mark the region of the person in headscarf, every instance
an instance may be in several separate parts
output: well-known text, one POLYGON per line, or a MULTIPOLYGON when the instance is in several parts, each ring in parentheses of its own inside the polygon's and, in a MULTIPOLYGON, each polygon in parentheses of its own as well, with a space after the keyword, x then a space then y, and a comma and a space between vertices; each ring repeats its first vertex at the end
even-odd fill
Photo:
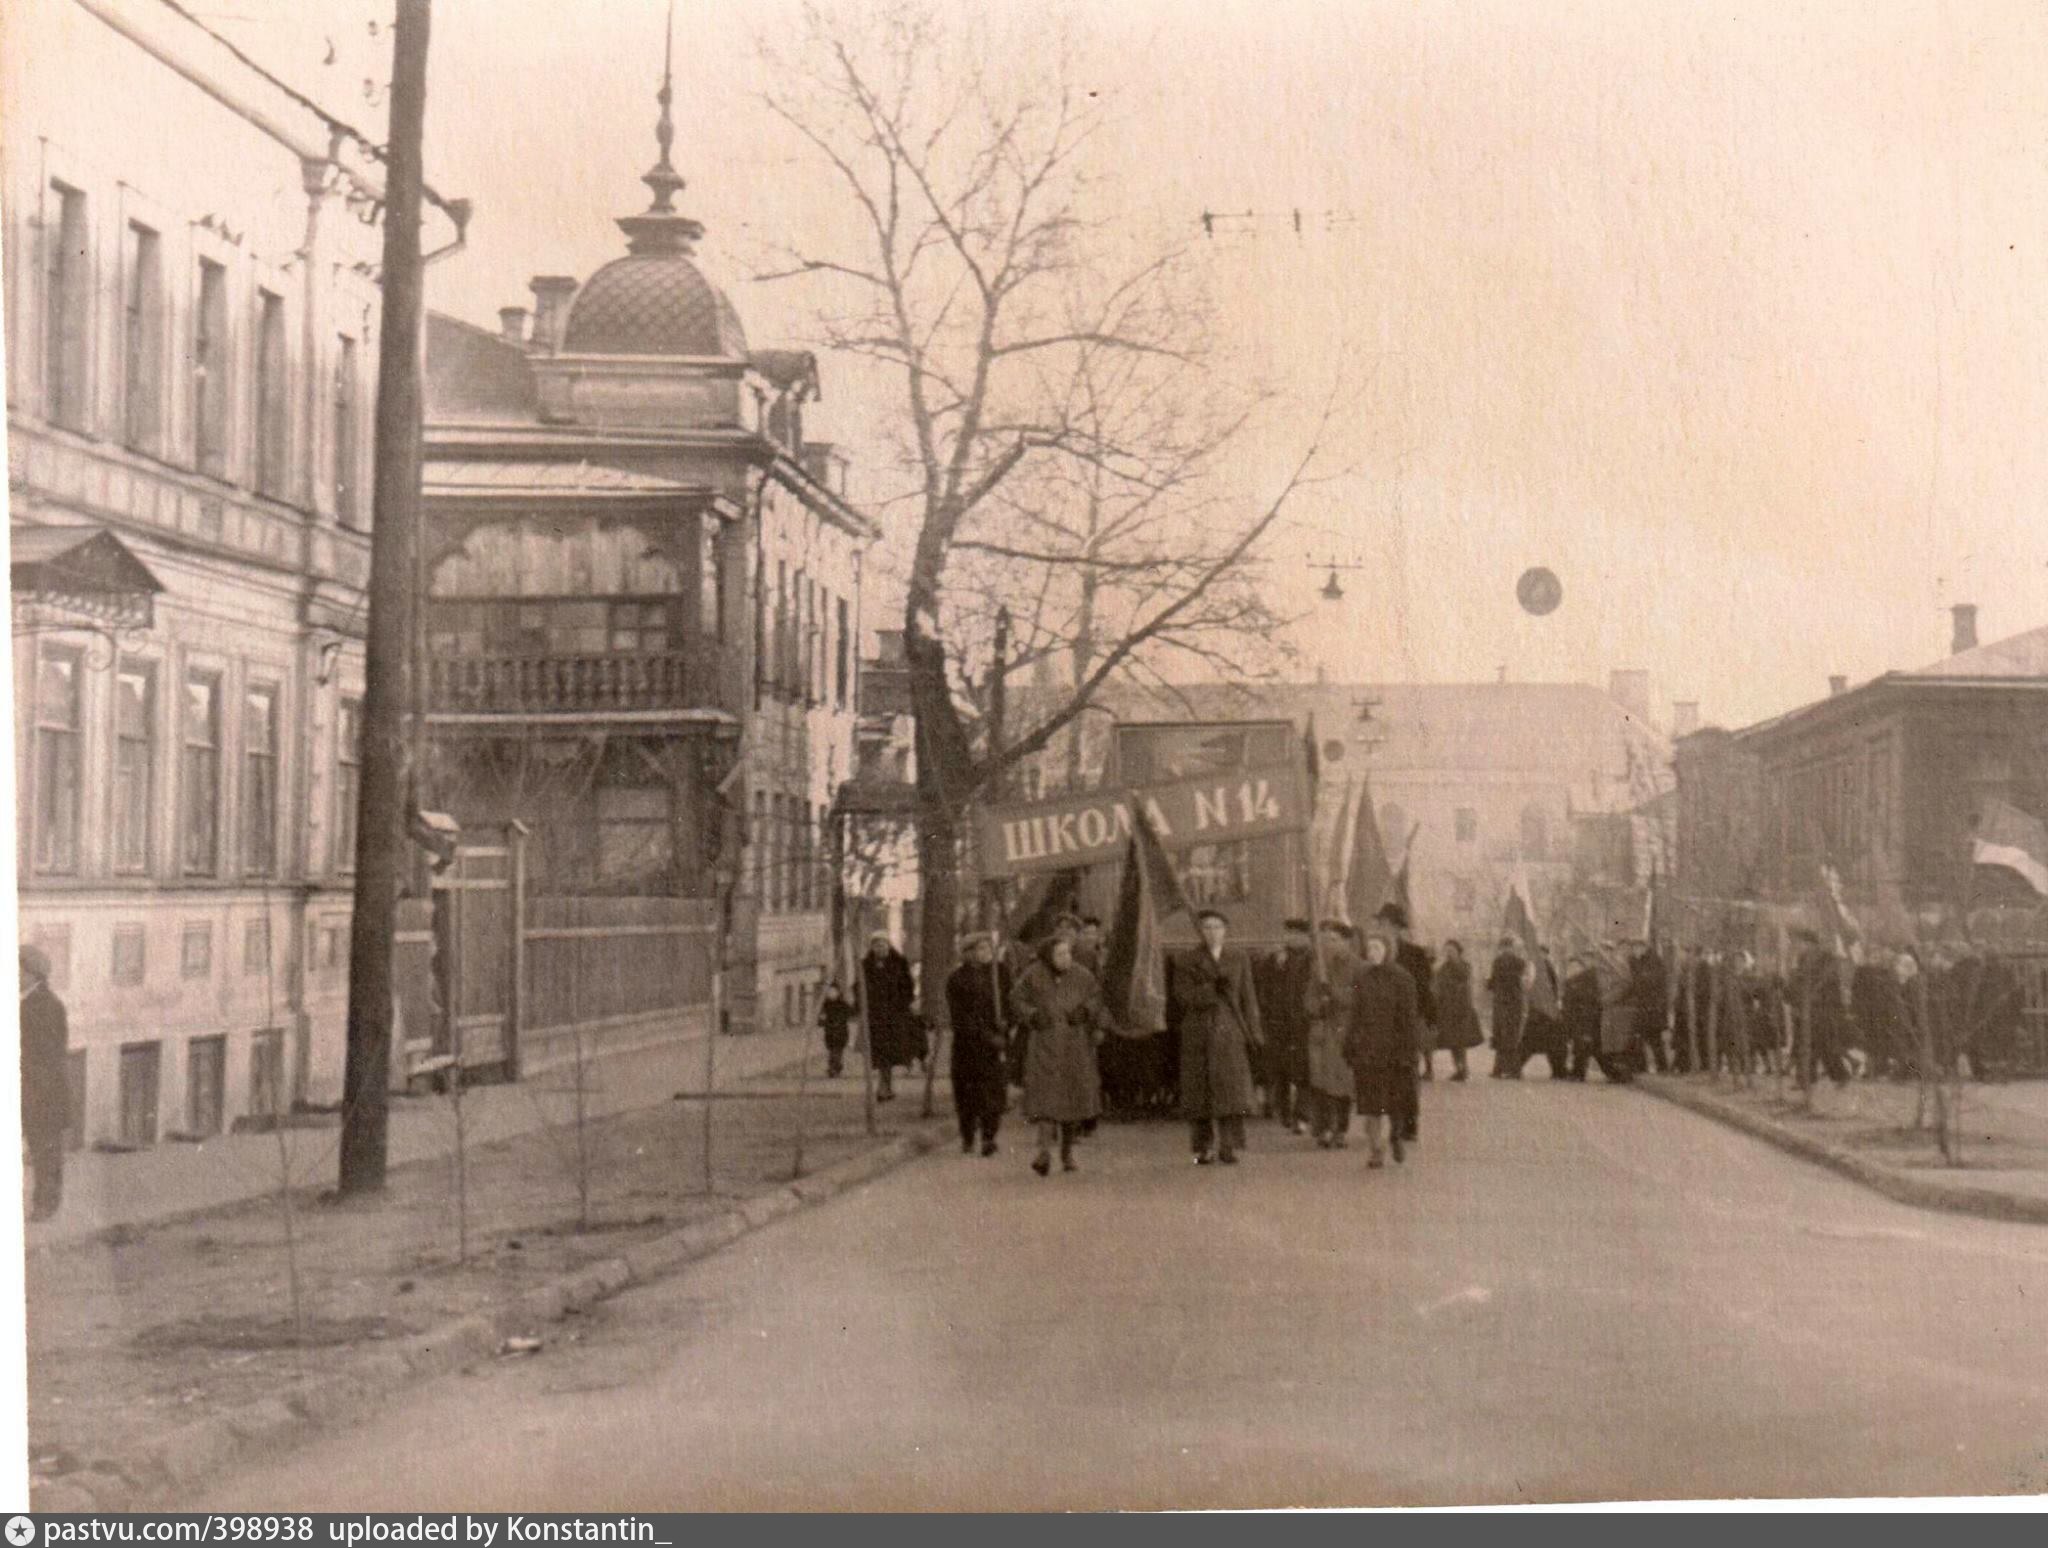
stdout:
POLYGON ((996 963, 993 940, 987 934, 972 934, 962 942, 962 960, 947 980, 947 1000, 952 1037, 952 1087, 963 1153, 973 1153, 978 1139, 982 1156, 995 1156, 1001 1118, 1007 1104, 1008 1014, 1013 994, 1008 970, 996 963))
POLYGON ((1417 1080, 1417 1052, 1424 1033, 1413 979, 1393 959, 1391 934, 1375 931, 1367 936, 1365 964, 1358 974, 1345 1053, 1353 1071, 1358 1109, 1366 1121, 1370 1150, 1369 1167, 1384 1166, 1381 1122, 1384 1118, 1387 1142, 1396 1164, 1404 1160, 1404 1139, 1401 1122, 1417 1080))
POLYGON ((1334 919, 1322 922, 1322 959, 1325 978, 1314 994, 1306 1049, 1312 1132, 1319 1148, 1344 1148, 1347 1142, 1356 1079, 1344 1054, 1358 973, 1363 966, 1355 945, 1355 931, 1350 924, 1334 919))
POLYGON ((925 1056, 924 1034, 917 1017, 915 985, 908 960, 896 949, 886 933, 877 931, 870 937, 869 948, 861 963, 863 1007, 870 1059, 877 1076, 876 1101, 892 1101, 895 1069, 906 1068, 925 1056))
POLYGON ((53 1217, 61 1206, 65 1133, 69 1123, 68 1020, 65 1006, 49 985, 51 966, 47 955, 36 945, 24 945, 19 949, 21 1093, 22 1133, 33 1177, 30 1220, 41 1221, 53 1217))
MULTIPOLYGON (((1483 1044, 1483 1035, 1473 996, 1472 972, 1459 939, 1450 939, 1445 942, 1443 961, 1437 970, 1434 991, 1437 1019, 1434 1047, 1450 1051, 1454 1065, 1453 1081, 1462 1082, 1468 1079, 1468 1050, 1483 1044)), ((1425 1050, 1425 1063, 1433 1058, 1432 1050, 1425 1050)))
POLYGON ((1096 1050, 1111 1022, 1095 978, 1075 960, 1073 936, 1060 932, 1045 940, 1035 961, 1020 978, 1015 993, 1016 1018, 1029 1034, 1024 1060, 1024 1115, 1037 1126, 1038 1148, 1031 1168, 1042 1177, 1050 1173, 1052 1148, 1057 1142, 1063 1171, 1075 1171, 1074 1146, 1083 1122, 1100 1114, 1100 1091, 1096 1050))
POLYGON ((1205 908, 1197 917, 1202 944, 1169 960, 1167 978, 1167 1017, 1169 1034, 1179 1042, 1181 1114, 1188 1121, 1196 1164, 1235 1164, 1244 1145, 1244 1119, 1255 1107, 1249 1058, 1264 1040, 1249 964, 1242 953, 1227 947, 1228 921, 1220 911, 1205 908))

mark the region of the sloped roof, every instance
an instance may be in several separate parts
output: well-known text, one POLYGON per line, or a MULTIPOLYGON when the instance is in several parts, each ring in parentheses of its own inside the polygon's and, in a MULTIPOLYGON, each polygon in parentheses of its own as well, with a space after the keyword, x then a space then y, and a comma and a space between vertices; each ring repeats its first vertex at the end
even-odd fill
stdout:
POLYGON ((444 314, 430 312, 426 319, 425 417, 429 421, 538 422, 538 389, 523 349, 490 331, 444 314))
POLYGON ((575 354, 748 358, 749 353, 742 325, 728 298, 707 280, 688 255, 680 251, 633 253, 608 263, 591 276, 572 301, 562 340, 563 353, 575 354))
POLYGON ((101 526, 82 525, 14 526, 10 528, 10 565, 13 590, 26 590, 158 594, 164 589, 151 571, 119 538, 101 526))
POLYGON ((1952 655, 1906 675, 1917 677, 1965 678, 2007 678, 2048 677, 2048 624, 2034 629, 1952 655))

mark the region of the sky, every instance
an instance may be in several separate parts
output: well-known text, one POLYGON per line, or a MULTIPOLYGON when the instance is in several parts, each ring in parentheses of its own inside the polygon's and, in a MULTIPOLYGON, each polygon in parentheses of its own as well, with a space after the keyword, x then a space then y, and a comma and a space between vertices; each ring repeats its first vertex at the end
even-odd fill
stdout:
MULTIPOLYGON (((1921 665, 1947 652, 1949 603, 1976 602, 1987 640, 2048 623, 2048 24, 2036 3, 1566 0, 1071 0, 1061 7, 1109 116, 1095 168, 1113 180, 1128 251, 1187 243, 1207 275, 1228 365, 1280 395, 1241 468, 1245 500, 1268 496, 1336 381, 1350 383, 1329 442, 1334 479, 1306 495, 1271 550, 1270 579, 1308 664, 1340 679, 1603 681, 1612 668, 1650 669, 1664 699, 1700 700, 1706 720, 1735 726, 1821 695, 1828 679, 1921 665), (1540 621, 1515 606, 1516 575, 1540 563, 1562 578, 1564 605, 1540 621), (1317 598, 1329 561, 1347 565, 1342 604, 1317 598)), ((666 0, 436 0, 429 109, 429 180, 478 206, 468 250, 432 272, 429 304, 489 325, 537 273, 586 274, 623 249, 611 219, 643 207, 666 0)), ((771 243, 842 229, 844 210, 815 161, 764 110, 761 46, 794 33, 794 0, 678 0, 676 113, 684 208, 708 224, 701 265, 733 297, 755 346, 815 338, 814 297, 756 279, 771 243)), ((193 0, 192 8, 365 128, 381 127, 381 68, 368 0, 193 0)), ((894 400, 887 381, 828 358, 818 430, 870 462, 894 400)), ((1053 8, 1001 0, 1005 21, 1029 28, 1053 8)))

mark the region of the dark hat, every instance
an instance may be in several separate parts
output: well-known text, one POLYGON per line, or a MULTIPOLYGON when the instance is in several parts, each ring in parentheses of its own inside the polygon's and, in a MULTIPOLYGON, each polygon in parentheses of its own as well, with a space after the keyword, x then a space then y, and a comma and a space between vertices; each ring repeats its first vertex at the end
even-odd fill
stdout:
POLYGON ((1385 922, 1397 929, 1409 928, 1410 920, 1406 909, 1396 902, 1383 904, 1375 916, 1376 920, 1385 922))
POLYGON ((1515 948, 1517 943, 1514 937, 1509 935, 1503 935, 1499 942, 1499 949, 1507 950, 1515 948))
POLYGON ((1347 940, 1353 940, 1357 937, 1355 928, 1347 922, 1337 918, 1326 918, 1320 923, 1321 930, 1347 940))
POLYGON ((1283 923, 1283 930, 1291 932, 1312 933, 1313 927, 1309 920, 1299 917, 1286 919, 1283 923))
POLYGON ((1196 913, 1196 921, 1198 925, 1212 918, 1228 927, 1229 923, 1228 917, 1218 909, 1212 908, 1203 908, 1196 913))

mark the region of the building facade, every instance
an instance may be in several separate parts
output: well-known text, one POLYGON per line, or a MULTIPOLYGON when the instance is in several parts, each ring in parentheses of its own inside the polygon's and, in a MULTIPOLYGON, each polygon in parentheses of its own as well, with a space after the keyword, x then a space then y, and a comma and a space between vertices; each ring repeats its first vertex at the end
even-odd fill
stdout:
MULTIPOLYGON (((362 137, 318 113, 174 8, 112 0, 26 0, 9 8, 4 179, 9 479, 15 551, 17 851, 21 938, 46 950, 71 1013, 74 1140, 138 1146, 339 1099, 345 1001, 377 338, 380 178, 362 137), (109 542, 131 554, 157 587, 147 612, 95 632, 93 610, 51 601, 67 562, 109 542)), ((455 226, 430 209, 429 242, 445 241, 455 226)))
POLYGON ((875 530, 845 499, 845 459, 805 433, 805 409, 821 392, 816 359, 799 351, 750 349, 738 314, 694 262, 701 225, 676 211, 665 85, 650 209, 620 220, 628 251, 587 278, 536 276, 533 309, 505 307, 496 333, 441 315, 429 318, 422 638, 428 741, 422 801, 471 827, 525 824, 530 886, 553 895, 624 893, 716 899, 733 888, 731 1030, 805 1023, 830 956, 828 815, 838 786, 855 772, 862 565, 875 530))

